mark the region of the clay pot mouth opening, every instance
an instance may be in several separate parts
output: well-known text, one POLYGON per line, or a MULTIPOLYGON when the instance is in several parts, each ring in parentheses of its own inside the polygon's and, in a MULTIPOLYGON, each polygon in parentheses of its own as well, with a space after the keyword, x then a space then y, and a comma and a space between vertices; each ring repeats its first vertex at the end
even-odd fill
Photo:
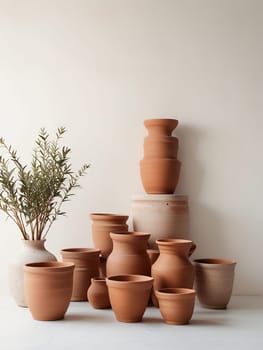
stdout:
POLYGON ((128 215, 120 214, 104 213, 91 213, 90 216, 92 218, 106 218, 104 219, 112 217, 117 219, 117 218, 121 219, 125 219, 127 220, 129 216, 128 215))
POLYGON ((156 293, 158 293, 162 295, 168 295, 166 296, 173 295, 189 295, 196 294, 195 290, 194 289, 184 288, 162 288, 156 291, 156 293))
POLYGON ((170 238, 172 239, 162 239, 156 240, 156 244, 161 243, 159 244, 165 245, 169 245, 170 243, 183 244, 191 244, 189 243, 193 244, 194 243, 190 240, 180 239, 174 239, 170 238))
POLYGON ((91 280, 97 282, 105 282, 106 280, 106 278, 100 277, 92 277, 91 280))
POLYGON ((236 261, 228 259, 214 258, 205 258, 201 259, 195 259, 194 262, 198 264, 198 263, 202 264, 213 265, 231 265, 236 264, 236 261))
POLYGON ((25 268, 36 268, 53 269, 62 269, 74 267, 75 265, 74 263, 66 262, 59 262, 53 261, 55 262, 39 262, 29 263, 24 265, 25 268))
POLYGON ((65 248, 61 250, 61 253, 100 253, 100 250, 95 248, 65 248))
POLYGON ((110 282, 122 283, 124 284, 137 283, 148 282, 153 281, 153 278, 145 275, 130 275, 126 274, 128 275, 119 275, 107 277, 106 280, 108 280, 110 282))
POLYGON ((137 237, 150 237, 150 234, 145 232, 128 231, 124 231, 122 232, 110 232, 110 236, 116 237, 118 238, 119 236, 119 238, 124 236, 137 237))
POLYGON ((174 128, 178 125, 178 121, 177 119, 169 118, 152 118, 144 120, 144 125, 146 126, 150 124, 151 125, 162 125, 167 123, 168 122, 172 123, 174 127, 174 128))

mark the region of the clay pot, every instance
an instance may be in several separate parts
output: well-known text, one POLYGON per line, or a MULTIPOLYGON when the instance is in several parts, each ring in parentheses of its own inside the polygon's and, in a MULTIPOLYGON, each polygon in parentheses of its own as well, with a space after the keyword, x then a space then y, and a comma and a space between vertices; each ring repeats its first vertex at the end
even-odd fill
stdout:
POLYGON ((122 275, 131 274, 146 275, 150 276, 151 272, 151 265, 147 251, 147 244, 150 234, 141 232, 128 232, 123 233, 110 233, 113 243, 113 249, 107 260, 106 267, 106 272, 107 276, 122 275))
POLYGON ((177 159, 178 148, 179 146, 178 138, 170 136, 160 136, 162 137, 154 136, 149 136, 144 138, 144 158, 166 158, 177 159))
POLYGON ((102 257, 106 259, 112 251, 112 241, 110 237, 110 232, 121 232, 128 231, 128 226, 126 223, 128 219, 128 216, 124 215, 111 214, 101 213, 94 213, 89 215, 92 221, 92 237, 95 248, 100 249, 102 257))
POLYGON ((91 305, 96 309, 106 309, 111 307, 109 298, 108 289, 105 278, 101 278, 97 277, 99 278, 92 278, 91 280, 91 284, 88 290, 87 295, 88 300, 91 305))
POLYGON ((188 197, 183 195, 177 195, 173 194, 171 195, 154 195, 132 196, 131 209, 132 222, 134 231, 147 232, 151 234, 149 241, 149 247, 155 249, 157 248, 156 241, 158 239, 175 238, 182 239, 189 239, 189 216, 188 197))
POLYGON ((20 251, 16 252, 14 259, 9 265, 9 283, 10 293, 15 300, 18 306, 27 307, 24 294, 24 273, 23 268, 25 264, 33 262, 42 262, 57 261, 56 257, 48 251, 45 247, 45 240, 21 240, 21 247, 20 251))
POLYGON ((148 131, 150 137, 155 136, 159 136, 157 137, 164 136, 171 136, 172 132, 176 128, 178 124, 178 120, 174 119, 161 119, 155 118, 157 119, 147 119, 143 122, 148 131))
POLYGON ((66 249, 62 249, 61 252, 62 258, 64 262, 71 262, 75 264, 73 283, 73 290, 72 294, 71 301, 87 301, 87 291, 90 285, 92 277, 99 277, 99 269, 100 259, 99 261, 100 250, 91 248, 68 248, 66 249))
POLYGON ((151 277, 139 275, 123 275, 119 276, 113 276, 105 279, 108 287, 110 300, 111 305, 115 315, 116 319, 121 322, 140 322, 147 306, 153 281, 153 278, 151 277))
MULTIPOLYGON (((195 246, 192 241, 188 240, 176 239, 165 239, 161 240, 156 241, 158 245, 160 253, 160 256, 152 266, 152 276, 154 279, 154 291, 165 288, 192 288, 194 281, 194 268, 192 264, 189 260, 189 254, 193 252, 195 246)), ((158 302, 153 292, 153 304, 158 307, 158 302)))
POLYGON ((202 306, 207 308, 218 309, 226 309, 231 297, 233 285, 236 262, 232 260, 220 259, 198 259, 194 260, 196 273, 196 290, 199 301, 202 306))
POLYGON ((154 264, 158 257, 159 257, 160 253, 158 249, 147 249, 147 253, 149 257, 151 264, 152 265, 154 264))
POLYGON ((25 295, 28 306, 33 318, 33 319, 42 321, 53 320, 58 320, 64 318, 64 314, 65 314, 69 305, 72 293, 74 264, 63 262, 42 262, 37 263, 32 263, 24 265, 24 277, 25 295))
POLYGON ((158 299, 161 314, 163 318, 166 323, 171 324, 179 325, 188 324, 192 316, 194 308, 195 300, 195 292, 193 289, 179 288, 165 288, 156 291, 156 296, 158 299))
POLYGON ((178 160, 166 158, 146 158, 140 161, 140 173, 144 189, 146 193, 153 194, 171 194, 175 191, 179 178, 181 164, 178 160))

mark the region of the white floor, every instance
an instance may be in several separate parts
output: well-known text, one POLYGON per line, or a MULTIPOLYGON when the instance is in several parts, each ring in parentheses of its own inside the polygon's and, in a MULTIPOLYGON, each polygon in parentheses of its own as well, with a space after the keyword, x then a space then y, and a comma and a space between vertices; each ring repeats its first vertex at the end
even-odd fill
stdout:
POLYGON ((163 323, 158 309, 152 307, 148 308, 141 323, 128 324, 115 321, 112 310, 94 310, 87 302, 71 303, 64 320, 49 322, 34 321, 28 309, 17 307, 11 298, 7 297, 0 299, 0 350, 19 350, 86 349, 115 349, 128 350, 149 349, 182 350, 186 349, 197 350, 205 349, 214 350, 218 349, 259 350, 263 349, 263 297, 253 297, 232 297, 228 310, 211 310, 200 308, 197 304, 191 323, 184 326, 174 326, 163 323))

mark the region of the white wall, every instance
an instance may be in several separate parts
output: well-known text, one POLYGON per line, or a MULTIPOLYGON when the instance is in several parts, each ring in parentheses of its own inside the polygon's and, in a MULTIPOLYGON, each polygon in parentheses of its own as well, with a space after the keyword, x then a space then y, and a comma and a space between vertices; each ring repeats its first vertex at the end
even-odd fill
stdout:
MULTIPOLYGON (((183 165, 177 193, 189 194, 191 214, 191 238, 199 245, 194 257, 224 257, 236 259, 238 263, 234 293, 239 294, 263 294, 263 282, 260 271, 262 264, 263 228, 262 200, 263 164, 262 154, 263 140, 262 97, 263 27, 262 20, 263 2, 250 0, 87 0, 0 0, 0 135, 17 148, 24 159, 28 161, 35 136, 42 125, 53 133, 57 126, 64 125, 69 129, 65 141, 74 150, 72 155, 76 168, 84 162, 92 162, 92 167, 82 182, 82 188, 67 207, 69 218, 63 218, 55 224, 48 238, 47 247, 59 257, 59 249, 63 247, 92 245, 88 212, 105 211, 128 213, 132 194, 143 193, 138 164, 142 156, 143 139, 146 134, 142 120, 151 117, 178 117, 180 124, 176 133, 180 140, 180 159, 183 165)), ((7 294, 7 262, 19 249, 19 232, 0 212, 0 294, 7 294)))

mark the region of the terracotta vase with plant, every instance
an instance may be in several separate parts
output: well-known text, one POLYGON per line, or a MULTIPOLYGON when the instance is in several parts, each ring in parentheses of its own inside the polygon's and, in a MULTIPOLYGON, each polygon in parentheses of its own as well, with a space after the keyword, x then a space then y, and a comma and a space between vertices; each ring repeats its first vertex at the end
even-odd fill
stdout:
POLYGON ((63 126, 57 129, 55 140, 51 140, 49 135, 45 128, 41 128, 35 143, 35 147, 33 151, 31 164, 25 166, 21 161, 15 149, 7 144, 3 138, 0 139, 0 209, 17 225, 22 237, 22 245, 21 254, 16 254, 16 260, 10 266, 9 272, 10 290, 18 305, 22 306, 26 306, 24 295, 23 265, 27 263, 36 262, 52 261, 56 260, 55 256, 45 250, 44 243, 47 235, 54 221, 65 214, 61 209, 62 204, 70 200, 74 190, 79 186, 79 179, 86 174, 89 164, 84 164, 78 172, 73 172, 70 160, 70 155, 71 149, 60 144, 62 138, 66 130, 63 126))

